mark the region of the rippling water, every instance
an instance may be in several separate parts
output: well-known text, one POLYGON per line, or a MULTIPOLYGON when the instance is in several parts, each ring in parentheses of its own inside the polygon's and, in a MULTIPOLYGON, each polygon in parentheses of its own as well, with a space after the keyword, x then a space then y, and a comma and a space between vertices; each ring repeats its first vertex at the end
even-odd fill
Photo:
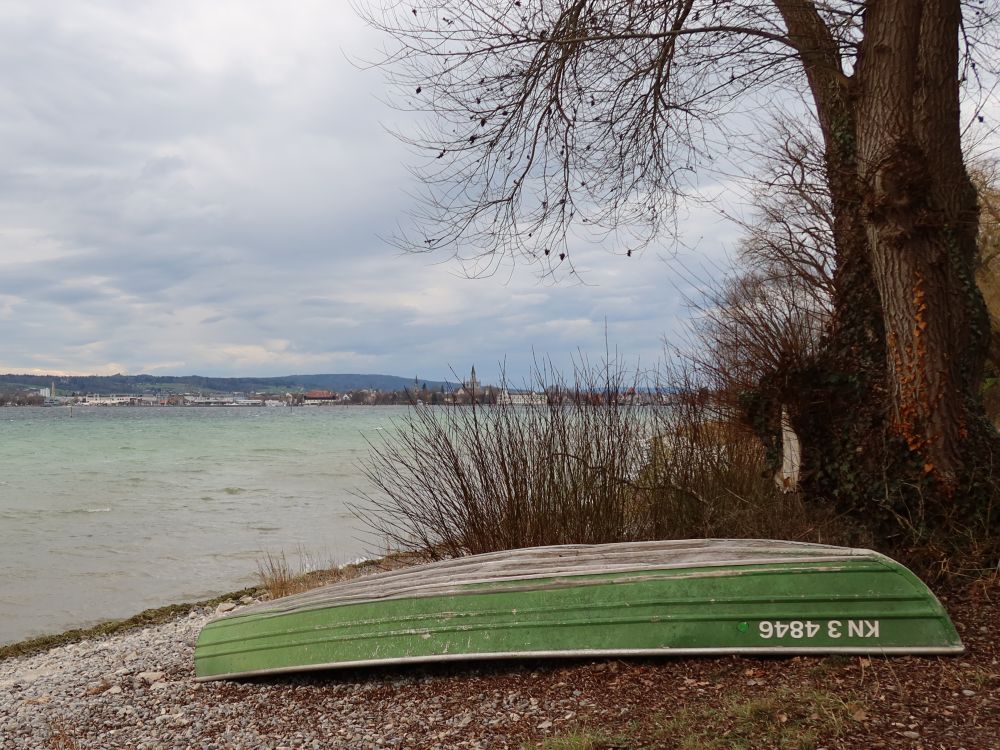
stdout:
POLYGON ((266 552, 284 551, 294 565, 301 550, 322 561, 345 562, 369 551, 371 544, 347 508, 351 491, 364 484, 356 463, 368 453, 365 438, 374 439, 402 410, 388 408, 104 408, 0 408, 0 643, 130 615, 147 607, 224 592, 252 583, 257 560, 266 552))

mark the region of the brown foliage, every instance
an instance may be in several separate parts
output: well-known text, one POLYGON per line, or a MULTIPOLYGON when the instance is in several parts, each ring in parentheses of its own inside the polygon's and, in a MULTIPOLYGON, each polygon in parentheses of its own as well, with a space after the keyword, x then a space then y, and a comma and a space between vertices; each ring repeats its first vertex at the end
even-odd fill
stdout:
POLYGON ((549 404, 528 406, 492 405, 414 409, 374 447, 365 469, 373 489, 361 495, 357 513, 395 546, 449 556, 541 545, 697 537, 767 537, 827 539, 833 524, 817 522, 798 496, 780 493, 771 478, 760 441, 749 432, 725 421, 713 402, 678 384, 667 390, 615 368, 578 369, 572 385, 557 379, 550 371, 550 382, 539 382, 539 389, 568 398, 550 397, 549 404))

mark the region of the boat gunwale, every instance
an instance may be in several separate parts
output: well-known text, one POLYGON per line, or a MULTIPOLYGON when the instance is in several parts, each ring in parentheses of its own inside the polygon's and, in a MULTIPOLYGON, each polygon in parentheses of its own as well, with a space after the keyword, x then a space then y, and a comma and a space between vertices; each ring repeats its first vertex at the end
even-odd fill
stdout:
POLYGON ((281 667, 194 677, 196 682, 201 682, 330 670, 379 668, 383 667, 450 662, 531 660, 536 659, 556 659, 626 657, 632 658, 682 656, 754 656, 758 655, 815 656, 846 655, 872 656, 917 655, 929 656, 963 654, 966 650, 963 644, 944 646, 898 646, 876 647, 853 646, 835 647, 731 647, 631 649, 588 649, 504 652, 480 652, 372 659, 281 667))

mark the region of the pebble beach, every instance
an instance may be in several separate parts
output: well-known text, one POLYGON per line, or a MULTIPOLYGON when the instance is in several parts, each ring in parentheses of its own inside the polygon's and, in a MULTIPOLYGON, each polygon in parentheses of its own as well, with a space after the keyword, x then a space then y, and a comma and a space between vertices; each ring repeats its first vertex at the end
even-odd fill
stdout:
POLYGON ((192 649, 201 627, 215 614, 253 603, 252 597, 189 609, 162 623, 69 643, 38 653, 0 659, 0 750, 112 748, 153 749, 308 748, 573 748, 737 748, 741 747, 989 749, 1000 735, 1000 652, 994 636, 1000 596, 995 586, 954 592, 945 600, 968 651, 960 657, 901 657, 886 659, 855 657, 756 659, 738 657, 570 662, 503 662, 387 670, 348 670, 240 681, 195 682, 192 649))
POLYGON ((160 625, 57 647, 39 654, 0 661, 0 748, 133 748, 143 750, 158 748, 411 748, 483 748, 520 746, 500 724, 518 725, 543 733, 573 718, 577 694, 543 702, 522 691, 510 691, 501 696, 443 690, 442 676, 425 673, 327 673, 321 676, 237 682, 196 682, 193 670, 194 643, 202 626, 213 616, 256 601, 247 596, 239 602, 225 602, 216 609, 198 608, 160 625))

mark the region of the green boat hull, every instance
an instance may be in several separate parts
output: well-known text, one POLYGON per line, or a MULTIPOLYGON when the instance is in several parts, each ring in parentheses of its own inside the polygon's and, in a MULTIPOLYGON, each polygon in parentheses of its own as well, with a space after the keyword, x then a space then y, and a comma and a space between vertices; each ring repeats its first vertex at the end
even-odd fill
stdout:
POLYGON ((930 590, 904 566, 874 551, 760 540, 691 540, 683 541, 537 548, 461 558, 346 582, 241 610, 206 624, 194 651, 198 678, 215 679, 318 669, 453 660, 621 655, 739 654, 958 654, 965 650, 946 612, 930 590))

